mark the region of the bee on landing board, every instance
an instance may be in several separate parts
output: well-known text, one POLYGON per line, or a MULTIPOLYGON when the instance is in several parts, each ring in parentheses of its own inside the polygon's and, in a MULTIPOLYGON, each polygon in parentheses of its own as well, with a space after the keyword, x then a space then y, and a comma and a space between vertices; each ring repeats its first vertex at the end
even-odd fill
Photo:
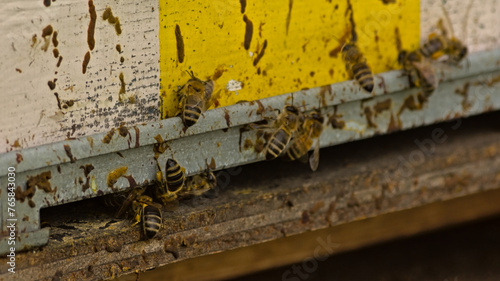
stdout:
MULTIPOLYGON (((122 205, 117 214, 118 218, 121 216, 131 208, 134 214, 134 218, 135 222, 131 225, 133 226, 137 225, 142 221, 143 232, 146 238, 150 239, 154 237, 158 232, 161 228, 162 224, 162 220, 161 205, 153 202, 152 198, 148 196, 143 194, 147 188, 134 188, 124 200, 122 205)), ((123 199, 123 196, 118 197, 123 199)))
POLYGON ((308 114, 305 114, 304 119, 295 136, 291 141, 286 153, 290 160, 294 160, 298 159, 302 162, 308 162, 312 171, 316 171, 319 164, 319 151, 320 147, 319 142, 319 138, 322 132, 323 128, 324 117, 322 115, 319 111, 315 110, 308 114), (309 150, 314 146, 312 154, 308 155, 309 150))
POLYGON ((359 48, 353 43, 346 43, 341 50, 343 59, 346 65, 346 69, 351 77, 355 79, 366 92, 372 93, 374 86, 374 78, 372 72, 359 48))
POLYGON ((293 135, 297 130, 303 118, 301 111, 296 107, 292 105, 286 105, 278 116, 268 124, 264 125, 250 124, 249 127, 255 129, 263 131, 268 133, 264 150, 266 160, 271 160, 277 158, 283 152, 290 141, 293 135))
POLYGON ((398 61, 403 67, 410 80, 411 86, 421 87, 425 95, 428 96, 433 93, 436 88, 438 84, 434 70, 428 59, 419 52, 421 51, 414 51, 410 52, 403 50, 399 52, 398 61))

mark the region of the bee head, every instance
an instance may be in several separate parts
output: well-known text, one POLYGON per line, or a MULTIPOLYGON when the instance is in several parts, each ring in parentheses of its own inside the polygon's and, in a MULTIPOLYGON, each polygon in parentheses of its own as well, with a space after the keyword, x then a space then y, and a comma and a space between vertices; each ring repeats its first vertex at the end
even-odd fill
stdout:
POLYGON ((295 115, 298 115, 299 113, 299 112, 298 108, 292 105, 288 106, 286 106, 285 109, 286 111, 291 113, 295 115))
POLYGON ((341 53, 345 53, 352 49, 354 46, 353 44, 348 43, 344 45, 341 51, 343 52, 341 53))
POLYGON ((320 123, 323 124, 324 120, 324 118, 321 114, 321 113, 315 110, 316 111, 313 111, 310 115, 310 117, 314 120, 315 120, 320 123))

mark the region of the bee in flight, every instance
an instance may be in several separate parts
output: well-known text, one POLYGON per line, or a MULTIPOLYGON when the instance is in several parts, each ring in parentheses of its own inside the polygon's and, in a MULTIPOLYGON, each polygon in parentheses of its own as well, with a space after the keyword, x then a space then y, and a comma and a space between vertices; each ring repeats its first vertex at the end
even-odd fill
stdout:
POLYGON ((419 50, 422 55, 428 58, 437 59, 447 54, 449 64, 458 64, 461 60, 465 58, 468 53, 468 48, 458 39, 453 35, 453 30, 452 32, 450 23, 450 30, 452 34, 449 36, 447 31, 444 27, 442 19, 441 18, 438 22, 437 26, 441 33, 442 34, 431 33, 429 36, 427 41, 423 43, 419 50))
POLYGON ((277 116, 275 120, 271 120, 271 123, 265 125, 249 124, 250 128, 256 129, 269 132, 266 138, 266 143, 264 148, 266 160, 271 160, 276 158, 283 152, 290 141, 293 135, 297 130, 303 118, 302 114, 298 108, 292 105, 286 105, 283 109, 281 113, 277 116))
POLYGON ((162 220, 161 205, 153 202, 152 198, 148 196, 143 194, 147 188, 134 188, 129 194, 123 203, 117 214, 118 217, 124 214, 131 207, 134 214, 134 218, 135 222, 131 225, 133 226, 137 225, 142 221, 143 232, 145 236, 149 239, 153 238, 158 232, 161 228, 162 224, 162 220))
POLYGON ((189 73, 191 77, 186 84, 181 87, 178 92, 180 96, 179 111, 183 122, 186 128, 190 127, 196 123, 201 115, 213 104, 216 98, 213 94, 215 84, 213 80, 203 81, 193 75, 193 71, 187 73, 189 73))
POLYGON ((156 177, 159 183, 159 185, 155 190, 156 195, 165 205, 169 202, 175 200, 178 194, 183 188, 186 182, 185 171, 184 167, 180 166, 175 159, 169 158, 166 163, 165 168, 165 177, 163 176, 163 172, 157 159, 155 158, 158 170, 156 174, 156 177))
POLYGON ((436 88, 438 84, 435 74, 434 70, 428 59, 419 52, 421 51, 414 51, 410 52, 403 50, 399 52, 398 61, 403 67, 410 80, 411 86, 421 87, 424 94, 428 96, 433 93, 436 88))
POLYGON ((372 72, 359 48, 353 43, 346 43, 341 50, 343 59, 345 63, 348 72, 350 76, 354 78, 360 85, 363 89, 370 93, 373 91, 374 85, 374 80, 372 72))
POLYGON ((323 128, 324 117, 322 115, 317 109, 308 114, 305 114, 303 122, 299 128, 296 135, 292 140, 286 152, 287 155, 290 160, 294 160, 298 159, 302 162, 306 162, 308 161, 312 171, 316 171, 319 164, 319 138, 322 132, 323 128), (308 158, 308 153, 314 144, 313 152, 308 158))

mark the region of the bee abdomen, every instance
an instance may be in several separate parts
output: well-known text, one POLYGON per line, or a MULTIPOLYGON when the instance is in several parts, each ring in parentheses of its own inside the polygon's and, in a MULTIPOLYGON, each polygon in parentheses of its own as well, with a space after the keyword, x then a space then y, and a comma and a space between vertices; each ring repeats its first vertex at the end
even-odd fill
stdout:
POLYGON ((274 159, 280 155, 285 148, 289 141, 290 141, 291 135, 289 132, 282 128, 280 128, 271 138, 267 146, 266 153, 266 160, 270 160, 274 159))
POLYGON ((358 81, 362 88, 371 93, 373 91, 374 85, 374 80, 373 75, 370 69, 366 63, 358 63, 353 66, 352 70, 354 78, 358 81))
POLYGON ((186 104, 184 110, 183 115, 183 119, 185 126, 189 127, 195 124, 199 118, 201 114, 201 109, 200 107, 196 105, 192 105, 186 104))
POLYGON ((204 85, 205 89, 205 98, 208 99, 209 99, 211 95, 213 92, 214 86, 214 82, 212 80, 208 80, 210 81, 206 82, 205 87, 204 85))
POLYGON ((143 226, 146 237, 150 239, 153 238, 160 229, 162 224, 162 219, 160 211, 155 207, 147 205, 144 209, 143 226))
POLYGON ((426 57, 432 57, 432 55, 439 51, 443 49, 443 42, 437 37, 435 37, 424 43, 422 47, 420 49, 421 54, 426 57))
POLYGON ((184 171, 182 170, 180 166, 176 161, 172 159, 168 159, 167 162, 167 168, 166 175, 167 187, 170 192, 177 192, 183 187, 185 179, 184 171))

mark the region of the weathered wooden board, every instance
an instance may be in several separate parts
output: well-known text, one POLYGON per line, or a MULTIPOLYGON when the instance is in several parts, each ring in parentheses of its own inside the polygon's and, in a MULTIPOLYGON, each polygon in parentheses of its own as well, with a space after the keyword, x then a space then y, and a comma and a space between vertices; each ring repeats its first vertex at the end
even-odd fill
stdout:
MULTIPOLYGON (((203 256, 306 232, 326 228, 402 210, 420 207, 432 203, 465 196, 474 196, 466 206, 453 204, 448 208, 420 212, 414 216, 399 217, 396 224, 402 228, 394 233, 387 229, 371 225, 372 220, 367 222, 364 229, 372 229, 373 233, 363 232, 350 236, 348 226, 333 230, 342 245, 338 250, 346 250, 366 244, 395 237, 395 233, 406 235, 427 229, 491 214, 499 210, 499 205, 491 203, 497 198, 500 185, 500 148, 498 127, 491 120, 498 120, 500 112, 465 120, 458 120, 433 126, 330 148, 322 151, 322 164, 316 173, 312 173, 301 163, 262 162, 225 172, 218 198, 196 198, 182 202, 175 212, 163 212, 163 228, 153 240, 141 239, 141 226, 130 227, 131 221, 112 218, 117 209, 105 209, 102 202, 89 200, 42 210, 42 219, 51 224, 49 244, 38 249, 16 254, 16 271, 26 280, 60 278, 64 280, 97 280, 150 269, 195 257, 203 256), (488 190, 496 190, 494 195, 474 197, 488 190), (443 212, 444 216, 433 216, 435 210, 443 212), (426 218, 414 221, 408 220, 420 215, 426 218)), ((294 251, 282 262, 291 262, 302 258, 307 251, 308 244, 299 251, 294 251)), ((8 280, 6 257, 0 257, 0 280, 8 280)), ((265 263, 256 263, 254 269, 264 269, 265 263)), ((176 270, 182 270, 183 265, 179 265, 176 270)), ((277 257, 275 265, 280 264, 277 257)))
MULTIPOLYGON (((243 99, 253 99, 333 82, 344 79, 339 58, 330 58, 328 54, 318 55, 321 61, 316 64, 310 60, 312 47, 316 45, 316 51, 333 49, 333 37, 341 37, 345 26, 344 11, 347 1, 321 1, 316 4, 325 8, 321 17, 312 17, 301 1, 280 1, 275 9, 257 9, 262 1, 248 2, 244 13, 240 12, 243 1, 216 1, 205 14, 198 3, 189 2, 198 13, 214 17, 213 22, 208 18, 200 19, 200 23, 209 22, 218 29, 232 31, 233 26, 238 40, 233 48, 244 49, 243 14, 255 19, 253 40, 244 58, 236 57, 234 63, 224 62, 206 65, 204 60, 190 59, 189 65, 176 67, 172 70, 172 65, 165 63, 160 71, 160 60, 168 62, 176 51, 168 38, 175 38, 174 26, 182 20, 185 27, 190 21, 179 14, 180 2, 116 0, 92 1, 61 0, 57 1, 28 0, 24 1, 6 0, 0 11, 2 22, 0 30, 4 37, 0 42, 0 67, 4 80, 0 85, 1 106, 0 111, 0 151, 5 152, 107 131, 122 124, 129 126, 159 119, 161 104, 160 77, 166 81, 168 75, 171 90, 186 77, 182 72, 190 67, 204 76, 210 76, 220 64, 227 68, 219 86, 223 89, 227 87, 225 79, 238 80, 229 75, 233 70, 248 73, 248 78, 240 79, 250 90, 247 97, 230 91, 221 102, 222 106, 243 99), (286 69, 294 72, 295 76, 280 78, 280 90, 257 83, 259 75, 239 65, 247 65, 254 70, 252 53, 263 48, 259 35, 260 28, 270 38, 267 56, 262 58, 263 71, 272 64, 274 69, 286 69), (280 30, 287 27, 288 4, 294 2, 288 32, 297 31, 301 43, 309 42, 303 55, 302 44, 274 45, 273 24, 280 30), (285 62, 266 61, 271 53, 286 52, 290 58, 296 48, 301 53, 302 63, 295 59, 285 62), (119 18, 121 34, 116 30, 117 26, 102 18, 106 8, 110 8, 114 16, 119 18), (323 27, 308 40, 307 34, 316 24, 323 27), (322 71, 332 69, 333 62, 337 78, 330 81, 331 77, 322 71), (85 74, 83 68, 87 51, 90 56, 85 74), (95 6, 95 25, 90 23, 93 16, 91 6, 95 6), (169 43, 160 49, 161 36, 169 43), (299 86, 300 73, 304 73, 302 81, 311 81, 299 86), (340 34, 331 34, 329 27, 340 34), (90 40, 93 29, 94 43, 90 40), (167 34, 160 31, 168 27, 167 34), (222 18, 223 28, 218 27, 222 18), (272 18, 275 12, 280 16, 272 18)), ((393 68, 384 58, 395 51, 390 45, 394 44, 394 26, 398 26, 405 48, 412 47, 418 35, 418 25, 412 25, 411 7, 421 7, 420 40, 424 39, 444 14, 439 1, 398 1, 385 5, 373 0, 373 5, 363 5, 361 1, 352 0, 361 45, 371 48, 371 39, 386 38, 367 58, 377 72, 393 68)), ((494 0, 467 2, 455 0, 444 5, 458 38, 465 40, 472 52, 498 47, 500 19, 495 14, 500 5, 494 0)), ((207 38, 206 44, 213 45, 220 40, 222 46, 215 50, 230 49, 231 44, 224 44, 220 36, 207 38)), ((193 30, 194 41, 200 40, 211 31, 207 28, 202 35, 193 30)), ((209 48, 205 47, 196 54, 202 58, 209 48)), ((184 36, 190 34, 187 28, 182 28, 184 36)), ((168 97, 162 106, 167 107, 168 97)), ((187 2, 183 9, 190 9, 187 2)))

